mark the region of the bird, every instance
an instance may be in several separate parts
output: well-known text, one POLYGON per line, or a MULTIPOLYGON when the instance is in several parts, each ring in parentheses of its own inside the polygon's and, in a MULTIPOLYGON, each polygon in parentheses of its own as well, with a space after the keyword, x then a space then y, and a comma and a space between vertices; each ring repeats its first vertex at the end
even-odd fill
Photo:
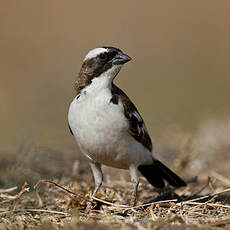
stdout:
POLYGON ((165 180, 173 187, 179 187, 186 186, 186 182, 172 171, 160 161, 154 157, 153 151, 152 142, 144 122, 141 116, 133 102, 129 98, 119 87, 115 85, 114 80, 124 64, 132 60, 130 57, 118 48, 107 46, 96 48, 89 51, 85 57, 74 86, 77 94, 69 106, 68 117, 69 128, 75 139, 80 150, 88 161, 92 171, 95 183, 95 187, 92 193, 92 199, 95 197, 103 181, 103 175, 101 167, 103 165, 115 168, 129 170, 131 179, 133 185, 131 202, 131 206, 135 206, 137 199, 137 194, 140 175, 144 176, 151 185, 162 190, 165 186, 165 180))

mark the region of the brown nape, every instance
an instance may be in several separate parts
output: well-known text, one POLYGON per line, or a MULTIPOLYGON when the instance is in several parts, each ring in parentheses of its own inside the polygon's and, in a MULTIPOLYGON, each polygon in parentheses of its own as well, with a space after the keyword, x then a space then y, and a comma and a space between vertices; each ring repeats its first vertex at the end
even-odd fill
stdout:
POLYGON ((78 94, 82 89, 91 84, 92 79, 99 76, 104 72, 108 70, 108 69, 112 67, 112 61, 111 59, 105 60, 101 60, 99 56, 92 58, 85 61, 84 62, 79 73, 74 87, 77 93, 78 94))

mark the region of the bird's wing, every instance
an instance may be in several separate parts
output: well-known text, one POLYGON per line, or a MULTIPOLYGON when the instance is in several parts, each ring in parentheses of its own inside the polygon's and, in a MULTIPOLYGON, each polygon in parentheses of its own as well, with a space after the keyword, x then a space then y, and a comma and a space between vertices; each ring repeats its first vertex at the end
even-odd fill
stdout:
POLYGON ((120 98, 123 104, 125 116, 127 119, 129 123, 129 128, 128 133, 132 136, 145 147, 150 151, 152 151, 152 144, 151 139, 149 135, 143 120, 136 107, 135 106, 125 93, 119 88, 115 85, 113 83, 112 90, 112 95, 113 95, 111 100, 114 100, 114 102, 118 101, 119 97, 120 98))

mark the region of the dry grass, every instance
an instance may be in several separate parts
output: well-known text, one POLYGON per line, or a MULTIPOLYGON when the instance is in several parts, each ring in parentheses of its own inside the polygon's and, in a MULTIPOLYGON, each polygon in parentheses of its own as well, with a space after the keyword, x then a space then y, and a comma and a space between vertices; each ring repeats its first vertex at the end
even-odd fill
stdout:
POLYGON ((141 180, 140 186, 139 201, 136 207, 129 207, 126 205, 130 200, 130 192, 131 184, 123 180, 116 180, 107 182, 102 188, 95 199, 93 208, 88 214, 85 210, 87 204, 88 204, 93 183, 86 184, 86 180, 79 180, 74 182, 69 179, 62 180, 61 185, 55 181, 39 181, 36 186, 35 190, 25 183, 19 192, 15 196, 9 195, 18 188, 1 189, 0 194, 1 199, 0 206, 0 213, 1 219, 0 229, 23 229, 26 227, 30 229, 89 229, 98 225, 98 229, 103 229, 109 226, 115 229, 177 229, 185 225, 191 229, 203 228, 217 229, 223 227, 230 226, 230 188, 227 188, 225 179, 222 175, 220 183, 214 177, 207 180, 206 184, 199 182, 189 184, 187 188, 179 189, 176 194, 171 190, 165 192, 159 195, 153 189, 145 180, 141 180), (199 195, 202 193, 208 195, 199 195))
MULTIPOLYGON (((201 132, 193 137, 189 137, 183 133, 177 135, 177 139, 184 143, 182 147, 174 148, 174 156, 175 160, 171 166, 181 175, 187 179, 198 175, 198 180, 188 184, 187 188, 182 188, 175 190, 169 188, 159 195, 142 177, 139 189, 138 204, 134 207, 128 207, 131 197, 131 189, 132 185, 126 172, 105 168, 105 182, 94 200, 93 208, 87 213, 85 209, 90 200, 90 196, 94 185, 93 180, 86 163, 77 161, 73 164, 75 156, 65 156, 60 153, 54 153, 49 149, 33 147, 25 141, 19 149, 20 157, 8 159, 8 164, 2 164, 1 183, 8 187, 0 190, 0 229, 83 229, 141 229, 145 230, 150 229, 230 229, 230 179, 228 173, 230 147, 226 135, 220 138, 213 127, 204 125, 201 132), (215 148, 212 148, 213 142, 208 141, 214 133, 216 138, 215 148), (9 163, 15 167, 9 168, 9 163), (200 138, 202 132, 203 142, 200 138), (45 177, 48 180, 40 180, 45 177), (16 186, 21 184, 20 189, 16 186), (24 183, 25 179, 29 183, 24 183)), ((172 136, 165 137, 172 141, 172 136)))
POLYGON ((129 203, 130 199, 130 192, 131 184, 122 180, 111 181, 102 188, 94 201, 94 207, 88 214, 85 209, 90 197, 90 192, 93 185, 92 181, 88 184, 83 180, 79 180, 74 182, 68 179, 61 181, 62 185, 54 181, 40 181, 36 186, 36 191, 25 183, 21 189, 15 196, 9 195, 18 188, 1 189, 0 194, 1 199, 0 206, 0 213, 1 219, 0 229, 22 229, 26 228, 41 229, 89 229, 98 225, 98 229, 102 229, 108 227, 115 229, 177 229, 185 225, 191 229, 203 228, 217 229, 223 227, 230 226, 230 188, 225 187, 225 180, 216 187, 217 183, 214 178, 208 180, 205 185, 199 182, 192 183, 186 188, 179 189, 176 194, 172 191, 166 191, 162 194, 158 195, 151 186, 148 185, 146 181, 142 180, 140 184, 139 203, 134 207, 129 207, 125 204, 129 203), (208 195, 200 195, 203 193, 208 195))

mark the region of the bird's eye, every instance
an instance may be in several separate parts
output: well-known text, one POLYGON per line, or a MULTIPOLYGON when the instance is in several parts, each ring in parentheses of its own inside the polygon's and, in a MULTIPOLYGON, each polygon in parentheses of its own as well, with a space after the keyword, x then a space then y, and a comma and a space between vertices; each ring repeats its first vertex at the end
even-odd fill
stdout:
POLYGON ((101 60, 105 61, 106 59, 107 61, 108 55, 105 53, 101 53, 103 54, 99 54, 101 55, 99 56, 101 60))

